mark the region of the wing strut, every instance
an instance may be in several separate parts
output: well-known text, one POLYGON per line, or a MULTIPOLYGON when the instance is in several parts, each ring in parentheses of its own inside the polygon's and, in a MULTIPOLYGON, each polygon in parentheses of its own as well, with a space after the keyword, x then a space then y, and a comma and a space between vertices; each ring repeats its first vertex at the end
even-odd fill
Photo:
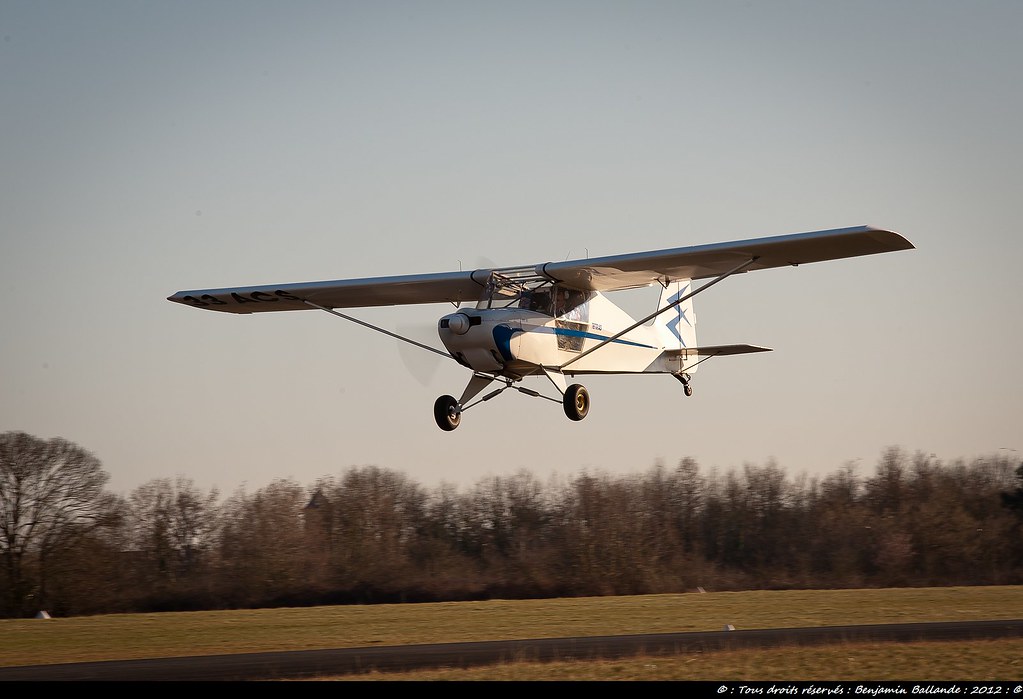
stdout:
POLYGON ((450 359, 457 361, 451 354, 439 350, 430 346, 405 337, 358 319, 341 313, 331 308, 325 307, 307 300, 302 300, 305 304, 339 317, 385 334, 391 337, 408 343, 450 359))
POLYGON ((561 370, 594 351, 613 342, 629 332, 648 322, 657 316, 677 306, 692 297, 728 277, 743 270, 758 260, 759 256, 749 259, 732 269, 722 274, 695 290, 685 295, 668 305, 658 310, 616 334, 604 340, 561 365, 558 369, 561 370))

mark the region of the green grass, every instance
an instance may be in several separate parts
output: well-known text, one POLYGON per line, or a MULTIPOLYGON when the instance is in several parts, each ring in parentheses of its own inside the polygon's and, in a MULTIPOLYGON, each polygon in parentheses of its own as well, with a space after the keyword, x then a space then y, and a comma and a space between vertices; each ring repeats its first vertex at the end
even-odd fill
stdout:
MULTIPOLYGON (((38 620, 0 620, 0 666, 268 651, 529 638, 722 630, 728 624, 740 629, 1023 618, 1023 586, 816 591, 759 591, 539 600, 353 606, 97 616, 38 620)), ((969 643, 855 644, 809 648, 733 651, 586 663, 514 663, 482 668, 358 676, 354 679, 554 680, 577 679, 772 679, 1023 679, 1023 638, 969 643), (884 677, 879 674, 886 668, 896 674, 884 677)))

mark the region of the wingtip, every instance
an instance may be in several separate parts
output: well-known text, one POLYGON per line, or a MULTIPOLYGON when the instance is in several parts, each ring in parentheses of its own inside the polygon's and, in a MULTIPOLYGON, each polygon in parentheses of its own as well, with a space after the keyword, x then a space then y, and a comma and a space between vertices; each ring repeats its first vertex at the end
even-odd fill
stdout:
POLYGON ((864 228, 879 234, 885 234, 886 236, 893 245, 893 250, 902 250, 915 249, 916 247, 913 243, 900 233, 892 229, 867 225, 864 228))

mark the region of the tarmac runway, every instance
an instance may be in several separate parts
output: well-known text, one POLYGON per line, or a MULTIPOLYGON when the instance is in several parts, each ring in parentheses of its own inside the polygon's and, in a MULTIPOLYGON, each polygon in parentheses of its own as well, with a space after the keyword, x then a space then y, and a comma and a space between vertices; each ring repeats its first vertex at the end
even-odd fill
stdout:
POLYGON ((365 672, 369 670, 396 671, 441 667, 467 667, 510 661, 535 661, 605 659, 628 657, 637 654, 658 655, 758 647, 814 645, 848 642, 891 642, 966 640, 1023 637, 1023 620, 982 621, 741 630, 612 636, 557 638, 314 650, 163 658, 12 667, 0 667, 0 681, 241 681, 309 678, 365 672))

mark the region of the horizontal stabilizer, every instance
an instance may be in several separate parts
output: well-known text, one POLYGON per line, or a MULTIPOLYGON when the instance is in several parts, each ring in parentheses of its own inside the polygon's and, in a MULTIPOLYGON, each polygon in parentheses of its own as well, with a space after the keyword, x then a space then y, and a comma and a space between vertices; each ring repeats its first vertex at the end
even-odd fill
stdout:
POLYGON ((704 346, 692 348, 685 348, 677 350, 667 350, 666 353, 670 355, 681 355, 687 358, 693 356, 709 357, 714 356, 724 356, 753 353, 773 351, 770 348, 745 344, 735 344, 731 345, 704 346))

